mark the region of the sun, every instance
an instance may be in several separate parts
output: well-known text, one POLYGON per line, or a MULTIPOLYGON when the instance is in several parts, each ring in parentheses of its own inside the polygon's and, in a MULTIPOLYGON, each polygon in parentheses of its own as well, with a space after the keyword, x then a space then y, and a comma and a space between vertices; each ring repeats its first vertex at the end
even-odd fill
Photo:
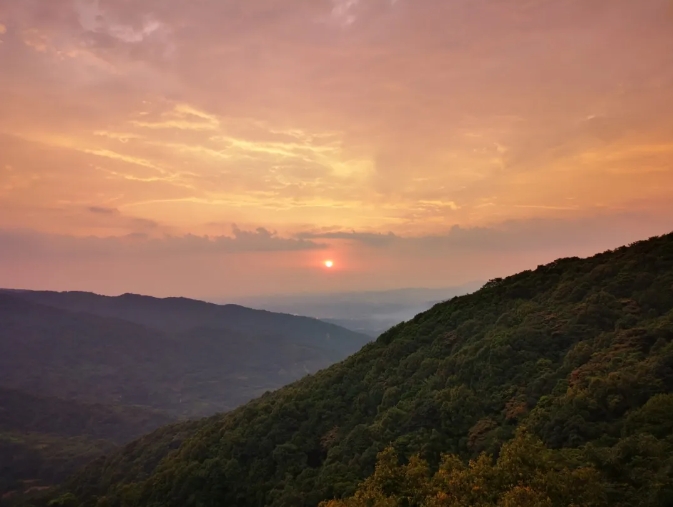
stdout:
POLYGON ((335 263, 331 260, 325 260, 324 262, 324 266, 327 268, 332 268, 334 264, 335 263))

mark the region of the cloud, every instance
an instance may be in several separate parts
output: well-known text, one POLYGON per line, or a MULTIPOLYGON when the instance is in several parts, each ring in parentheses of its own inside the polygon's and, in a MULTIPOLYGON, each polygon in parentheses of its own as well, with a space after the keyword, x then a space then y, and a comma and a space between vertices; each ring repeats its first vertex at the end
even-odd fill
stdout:
POLYGON ((526 220, 481 227, 454 227, 442 233, 415 236, 347 231, 314 231, 292 236, 280 235, 265 227, 254 229, 234 227, 229 235, 168 235, 152 231, 113 236, 80 236, 47 234, 33 231, 0 230, 0 287, 92 290, 111 294, 131 291, 159 295, 187 295, 195 297, 219 297, 282 292, 367 290, 406 287, 442 287, 505 276, 563 257, 586 256, 651 236, 673 231, 673 213, 660 220, 626 212, 614 220, 608 216, 571 220, 526 220), (334 259, 337 270, 328 274, 321 267, 325 258, 334 259))
POLYGON ((110 215, 114 215, 119 214, 119 210, 117 208, 113 208, 98 206, 92 206, 86 209, 92 213, 97 214, 110 215))
POLYGON ((332 0, 334 5, 332 9, 332 16, 344 24, 349 25, 353 23, 357 18, 354 11, 360 2, 360 0, 332 0))
MULTIPOLYGON (((597 248, 617 238, 648 233, 669 215, 673 189, 673 80, 670 2, 659 0, 614 0, 610 2, 458 0, 199 1, 199 8, 180 0, 40 0, 0 1, 0 22, 7 27, 0 54, 0 229, 21 228, 48 232, 51 238, 96 236, 127 244, 126 234, 148 234, 137 242, 168 249, 169 241, 154 243, 161 234, 181 239, 222 233, 211 224, 241 224, 242 231, 230 233, 219 248, 300 248, 324 243, 384 257, 387 266, 404 261, 390 281, 421 269, 412 260, 444 255, 462 269, 482 254, 494 258, 502 251, 512 267, 531 250, 559 251, 591 245, 597 248), (626 221, 625 212, 643 217, 641 225, 629 225, 629 234, 607 233, 626 221), (87 207, 118 208, 118 213, 95 212, 87 207)), ((384 273, 384 266, 371 258, 375 271, 384 273)), ((210 238, 193 244, 220 244, 210 238)))
POLYGON ((147 14, 131 22, 120 21, 115 14, 114 9, 106 10, 101 7, 99 0, 77 0, 75 3, 78 19, 81 26, 86 32, 90 32, 107 35, 125 43, 134 44, 142 42, 150 37, 165 34, 167 27, 160 21, 147 14))
POLYGON ((383 247, 391 245, 392 243, 399 242, 402 238, 390 232, 386 234, 382 233, 375 233, 347 231, 333 232, 304 232, 299 234, 298 237, 304 239, 326 239, 347 240, 377 247, 383 247))
POLYGON ((297 237, 314 240, 321 239, 342 240, 372 248, 416 255, 420 258, 430 256, 442 256, 470 252, 480 255, 491 255, 547 251, 568 252, 580 248, 582 252, 601 251, 651 236, 667 233, 673 230, 673 219, 658 219, 642 214, 625 212, 617 215, 610 214, 570 219, 541 219, 511 220, 496 225, 483 227, 463 227, 456 225, 442 233, 411 236, 398 235, 392 232, 382 233, 343 231, 302 232, 297 237))
MULTIPOLYGON (((326 245, 305 239, 279 237, 276 233, 264 228, 248 231, 233 226, 231 236, 200 236, 189 234, 178 236, 166 235, 155 237, 140 232, 117 236, 83 236, 57 235, 24 230, 0 230, 0 258, 8 262, 29 258, 51 262, 56 258, 68 260, 83 259, 103 259, 118 260, 122 258, 164 258, 179 255, 191 256, 248 252, 278 252, 322 249, 326 245)), ((141 219, 133 219, 145 225, 145 221, 141 219)))
POLYGON ((154 220, 126 215, 121 213, 118 208, 102 206, 90 206, 85 209, 98 218, 96 225, 103 226, 107 225, 116 228, 125 228, 132 231, 130 234, 138 233, 138 231, 151 231, 159 228, 160 224, 154 220))
POLYGON ((214 116, 198 110, 186 104, 176 104, 172 110, 161 113, 161 118, 156 121, 144 121, 134 120, 130 123, 137 127, 153 129, 169 129, 207 131, 217 130, 220 124, 219 120, 214 116))
POLYGON ((160 225, 157 221, 148 219, 132 217, 129 222, 131 230, 153 230, 159 228, 160 225))

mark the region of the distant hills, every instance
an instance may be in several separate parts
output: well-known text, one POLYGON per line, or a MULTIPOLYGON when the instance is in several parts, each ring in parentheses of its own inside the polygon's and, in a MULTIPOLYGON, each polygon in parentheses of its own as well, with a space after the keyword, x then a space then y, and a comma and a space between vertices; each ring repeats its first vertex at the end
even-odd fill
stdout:
POLYGON ((79 292, 44 292, 1 290, 0 295, 0 467, 16 471, 11 476, 44 480, 60 478, 87 460, 168 422, 230 410, 249 400, 326 367, 350 355, 369 342, 371 338, 319 320, 245 308, 237 305, 218 305, 181 298, 160 299, 128 294, 114 298, 79 292))
POLYGON ((307 345, 326 354, 347 355, 360 348, 368 339, 356 333, 350 332, 336 325, 327 325, 319 319, 248 308, 233 304, 216 304, 185 298, 158 298, 133 294, 126 294, 115 297, 103 296, 86 292, 17 291, 0 291, 34 303, 70 311, 118 319, 142 325, 148 328, 171 334, 190 332, 196 329, 213 329, 246 334, 252 337, 265 337, 270 340, 281 337, 290 338, 293 342, 307 345))
POLYGON ((182 298, 161 299, 127 294, 116 298, 78 292, 5 291, 0 292, 0 385, 36 394, 83 401, 135 405, 162 410, 176 417, 193 417, 228 410, 256 396, 332 364, 361 348, 371 338, 319 320, 250 309, 235 305, 218 305, 182 298))
POLYGON ((571 505, 656 507, 673 503, 673 233, 585 259, 564 259, 503 279, 490 280, 480 291, 445 302, 388 331, 344 361, 222 415, 162 429, 83 469, 53 498, 52 506, 163 507, 230 505, 240 507, 314 507, 326 500, 360 495, 332 506, 401 505, 409 506, 508 505, 566 506, 571 505), (496 464, 485 454, 467 468, 463 463, 483 452, 500 456, 496 464), (374 476, 377 454, 392 445, 393 451, 382 454, 374 476), (418 453, 423 461, 409 459, 418 453))
POLYGON ((241 304, 252 307, 287 313, 309 316, 345 327, 349 329, 376 337, 394 325, 412 318, 417 314, 427 310, 439 302, 475 291, 482 286, 484 282, 473 282, 464 285, 442 288, 407 288, 390 290, 329 293, 313 293, 251 297, 240 300, 241 304))

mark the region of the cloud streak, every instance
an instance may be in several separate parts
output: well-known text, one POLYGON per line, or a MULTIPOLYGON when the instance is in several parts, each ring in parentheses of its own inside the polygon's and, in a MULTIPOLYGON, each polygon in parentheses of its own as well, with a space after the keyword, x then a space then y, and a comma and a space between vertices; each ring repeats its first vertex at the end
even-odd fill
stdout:
POLYGON ((94 290, 112 294, 131 290, 149 294, 233 297, 248 294, 287 292, 384 289, 399 287, 441 287, 504 276, 548 262, 560 257, 584 256, 673 230, 672 219, 655 219, 635 213, 624 213, 616 217, 607 215, 570 220, 540 219, 513 221, 486 227, 454 227, 439 234, 409 236, 396 234, 350 231, 306 231, 283 236, 267 228, 245 229, 233 226, 229 235, 173 235, 154 230, 123 235, 75 236, 11 230, 0 231, 0 286, 94 290), (335 270, 326 273, 322 266, 323 259, 335 260, 335 270))
POLYGON ((325 244, 301 238, 284 238, 265 228, 259 228, 253 231, 242 230, 234 225, 232 235, 206 236, 189 235, 175 236, 167 235, 153 236, 143 233, 134 233, 121 236, 70 236, 39 233, 32 231, 0 231, 0 258, 7 262, 28 257, 38 260, 52 260, 57 257, 69 259, 84 258, 93 259, 131 257, 160 258, 178 255, 225 254, 248 252, 280 252, 325 249, 325 244))
POLYGON ((514 252, 523 254, 527 251, 571 250, 580 247, 585 251, 607 249, 637 240, 640 234, 647 236, 662 234, 673 228, 673 219, 654 219, 650 216, 634 213, 625 212, 618 214, 613 214, 571 219, 540 219, 512 220, 491 226, 463 227, 456 225, 441 233, 411 236, 398 235, 392 232, 384 233, 349 231, 330 231, 304 232, 297 234, 299 238, 311 240, 336 240, 381 250, 413 252, 419 256, 445 255, 458 252, 485 253, 491 255, 514 252))
POLYGON ((110 215, 115 215, 119 213, 119 210, 115 208, 112 208, 100 206, 91 206, 87 208, 90 212, 95 214, 110 215))

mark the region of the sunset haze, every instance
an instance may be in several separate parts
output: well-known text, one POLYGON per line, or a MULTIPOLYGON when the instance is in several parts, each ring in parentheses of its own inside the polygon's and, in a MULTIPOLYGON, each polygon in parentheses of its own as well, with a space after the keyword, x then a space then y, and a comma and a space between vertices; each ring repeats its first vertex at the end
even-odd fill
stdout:
POLYGON ((259 294, 451 286, 510 274, 564 256, 582 256, 673 230, 673 1, 663 0, 0 0, 0 287, 231 298, 259 294))

